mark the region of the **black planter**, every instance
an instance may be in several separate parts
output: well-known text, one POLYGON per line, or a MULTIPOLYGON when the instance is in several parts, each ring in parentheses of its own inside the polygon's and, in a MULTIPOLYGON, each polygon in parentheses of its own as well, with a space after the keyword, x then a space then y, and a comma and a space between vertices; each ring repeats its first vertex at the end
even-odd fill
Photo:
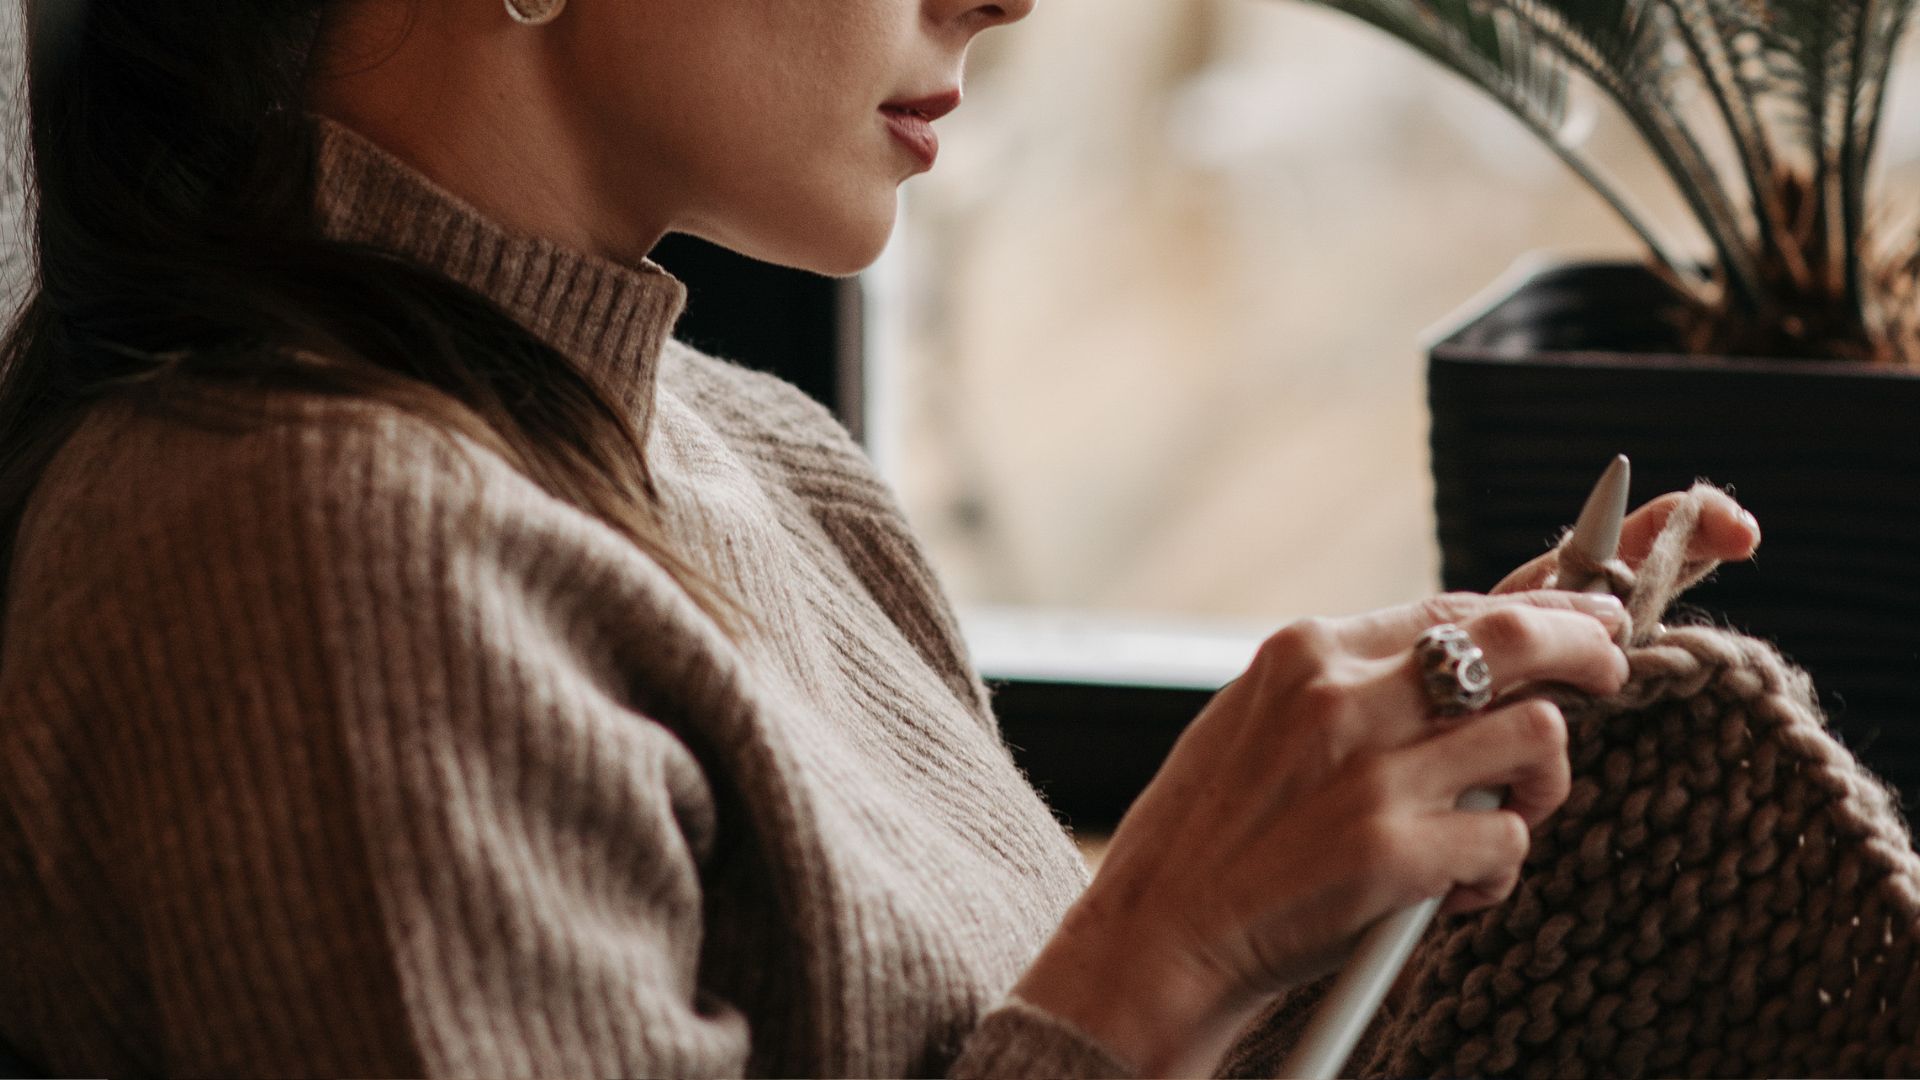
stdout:
POLYGON ((1627 264, 1558 265, 1533 273, 1432 348, 1429 372, 1433 463, 1444 581, 1449 588, 1485 590, 1516 565, 1539 554, 1576 512, 1586 492, 1613 453, 1632 456, 1636 502, 1703 477, 1728 487, 1760 518, 1765 536, 1757 562, 1727 567, 1687 600, 1716 620, 1772 641, 1812 674, 1838 731, 1865 763, 1901 790, 1908 809, 1920 806, 1920 374, 1836 362, 1715 359, 1674 355, 1673 294, 1648 270, 1627 264))

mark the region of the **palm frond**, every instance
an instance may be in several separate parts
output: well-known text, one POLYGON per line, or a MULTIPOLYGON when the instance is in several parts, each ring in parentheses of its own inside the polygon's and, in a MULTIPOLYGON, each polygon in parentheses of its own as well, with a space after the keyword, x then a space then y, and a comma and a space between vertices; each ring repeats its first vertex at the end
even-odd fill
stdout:
POLYGON ((1657 22, 1663 6, 1656 0, 1500 0, 1498 5, 1512 12, 1546 42, 1574 62, 1584 72, 1615 97, 1631 96, 1635 86, 1650 83, 1664 85, 1672 69, 1663 56, 1664 39, 1657 22))
POLYGON ((1510 100, 1546 127, 1558 128, 1565 120, 1568 82, 1564 66, 1514 36, 1511 22, 1497 17, 1495 12, 1475 0, 1315 0, 1322 4, 1375 26, 1506 101, 1510 100))
POLYGON ((1868 221, 1866 188, 1883 121, 1891 69, 1920 0, 1307 0, 1357 17, 1408 44, 1481 88, 1523 122, 1621 214, 1676 284, 1695 285, 1698 277, 1656 237, 1648 219, 1563 133, 1567 102, 1577 79, 1609 97, 1669 175, 1715 250, 1710 277, 1723 288, 1711 302, 1716 347, 1835 355, 1900 354, 1920 363, 1920 318, 1896 318, 1901 297, 1920 296, 1920 257, 1884 259, 1868 249, 1868 236, 1886 225, 1868 221), (1733 151, 1732 168, 1706 149, 1720 133, 1733 151), (1697 87, 1712 97, 1711 116, 1691 107, 1697 87))
POLYGON ((1796 245, 1776 246, 1772 240, 1790 233, 1789 216, 1776 180, 1779 166, 1775 142, 1759 107, 1761 88, 1751 67, 1756 59, 1758 36, 1745 33, 1748 8, 1737 0, 1738 9, 1729 9, 1728 0, 1666 0, 1674 29, 1692 59, 1697 77, 1711 95, 1743 172, 1758 247, 1777 256, 1790 280, 1804 284, 1810 282, 1810 272, 1796 245), (1752 52, 1742 44, 1750 38, 1756 46, 1752 52))
POLYGON ((1484 0, 1513 13, 1612 98, 1671 175, 1714 248, 1732 300, 1740 307, 1757 312, 1765 306, 1761 275, 1735 205, 1700 138, 1682 116, 1677 86, 1688 68, 1670 58, 1668 46, 1674 42, 1674 24, 1683 14, 1668 0, 1484 0))
POLYGON ((1713 246, 1731 291, 1755 305, 1759 294, 1749 249, 1743 242, 1737 214, 1703 149, 1674 115, 1672 87, 1676 68, 1666 53, 1665 0, 1309 0, 1361 19, 1391 34, 1483 88, 1548 141, 1548 145, 1614 208, 1649 247, 1670 277, 1696 295, 1698 273, 1657 238, 1645 214, 1559 133, 1570 76, 1576 72, 1616 102, 1670 172, 1713 246))
POLYGON ((1858 166, 1863 174, 1877 149, 1888 84, 1899 47, 1912 23, 1917 0, 1873 0, 1861 25, 1859 69, 1862 89, 1849 119, 1854 131, 1858 166))
POLYGON ((1877 145, 1887 86, 1896 52, 1914 13, 1914 0, 1708 0, 1722 11, 1730 26, 1758 43, 1762 60, 1747 89, 1752 98, 1768 100, 1783 119, 1786 137, 1807 154, 1810 179, 1804 213, 1788 230, 1823 271, 1817 286, 1842 295, 1856 309, 1863 303, 1864 265, 1860 250, 1869 166, 1877 145))
POLYGON ((1796 224, 1809 252, 1819 259, 1827 288, 1832 288, 1831 272, 1842 262, 1832 249, 1832 239, 1845 231, 1832 217, 1842 201, 1834 198, 1833 185, 1840 172, 1845 134, 1852 129, 1847 117, 1856 88, 1855 47, 1866 0, 1774 0, 1759 9, 1767 18, 1758 26, 1776 61, 1771 67, 1774 92, 1791 107, 1796 134, 1809 155, 1812 177, 1804 219, 1796 224))
MULTIPOLYGON (((1697 296, 1697 273, 1658 236, 1648 215, 1565 135, 1571 80, 1567 61, 1524 20, 1500 5, 1482 0, 1309 0, 1379 28, 1484 91, 1527 127, 1615 211, 1646 245, 1671 282, 1697 296)), ((1595 42, 1596 59, 1614 55, 1607 49, 1624 49, 1626 44, 1608 39, 1604 50, 1595 42)))
POLYGON ((1849 302, 1865 310, 1865 258, 1860 246, 1865 228, 1865 208, 1870 169, 1877 147, 1885 110, 1886 91, 1895 57, 1915 12, 1915 0, 1868 0, 1859 27, 1853 73, 1857 84, 1846 113, 1847 134, 1842 159, 1844 200, 1843 218, 1846 241, 1847 291, 1849 302))

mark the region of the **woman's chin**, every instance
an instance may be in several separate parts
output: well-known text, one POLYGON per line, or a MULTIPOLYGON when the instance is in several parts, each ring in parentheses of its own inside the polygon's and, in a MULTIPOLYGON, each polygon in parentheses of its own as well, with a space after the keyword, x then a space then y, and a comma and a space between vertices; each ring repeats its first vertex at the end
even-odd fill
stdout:
POLYGON ((817 230, 796 238, 788 258, 769 260, 829 277, 845 277, 857 274, 871 266, 884 251, 892 232, 893 221, 890 215, 885 224, 867 223, 860 226, 817 230))
POLYGON ((848 277, 861 273, 878 260, 886 245, 887 237, 883 235, 875 242, 853 246, 826 253, 820 258, 811 261, 802 268, 824 276, 833 277, 848 277))
POLYGON ((888 198, 850 212, 843 205, 839 213, 794 211, 778 222, 776 228, 757 231, 757 236, 715 235, 705 238, 737 252, 762 261, 832 277, 849 277, 870 267, 886 249, 897 220, 897 202, 890 192, 888 198))

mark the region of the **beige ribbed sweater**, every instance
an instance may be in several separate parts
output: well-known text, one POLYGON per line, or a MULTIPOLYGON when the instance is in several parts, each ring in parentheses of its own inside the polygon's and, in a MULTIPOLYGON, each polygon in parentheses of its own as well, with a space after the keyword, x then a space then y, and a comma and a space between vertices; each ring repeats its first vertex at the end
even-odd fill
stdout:
POLYGON ((683 1076, 732 1073, 1090 1075, 1122 1070, 1076 1032, 1004 996, 1085 882, 1074 848, 1008 757, 943 597, 885 487, 831 416, 784 383, 704 356, 667 339, 685 292, 656 265, 621 266, 504 232, 359 135, 322 121, 321 207, 327 230, 431 264, 485 294, 604 383, 643 429, 678 547, 745 599, 768 629, 736 649, 661 569, 606 526, 547 495, 487 450, 384 407, 273 394, 270 424, 220 435, 118 404, 97 407, 47 471, 22 527, 0 660, 0 1035, 60 1073, 98 1074, 683 1076))

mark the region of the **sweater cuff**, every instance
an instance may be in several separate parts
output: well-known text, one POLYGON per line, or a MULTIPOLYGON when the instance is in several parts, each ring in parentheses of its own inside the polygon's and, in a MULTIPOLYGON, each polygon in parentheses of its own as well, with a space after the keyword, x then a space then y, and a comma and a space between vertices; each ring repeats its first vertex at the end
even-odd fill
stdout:
POLYGON ((1000 1006, 987 1014, 968 1040, 948 1073, 953 1079, 1035 1077, 1070 1078, 1137 1077, 1137 1071, 1117 1058, 1093 1037, 1071 1023, 1011 995, 1000 1006))

